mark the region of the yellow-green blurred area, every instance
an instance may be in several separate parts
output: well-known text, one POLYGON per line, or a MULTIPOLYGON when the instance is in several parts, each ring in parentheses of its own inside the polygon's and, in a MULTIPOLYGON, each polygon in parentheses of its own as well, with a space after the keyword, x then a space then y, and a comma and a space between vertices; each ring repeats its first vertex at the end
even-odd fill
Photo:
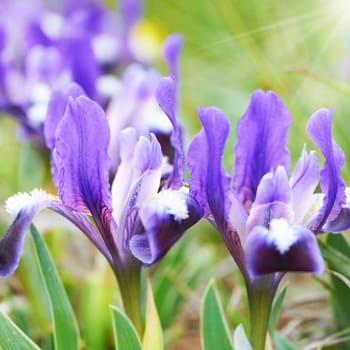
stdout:
MULTIPOLYGON (((346 0, 211 0, 145 0, 145 22, 139 27, 157 40, 173 32, 181 33, 184 38, 184 48, 181 57, 181 121, 187 128, 187 142, 200 128, 196 112, 198 106, 215 106, 223 110, 232 122, 231 136, 225 155, 226 169, 230 169, 233 163, 234 126, 248 105, 250 94, 256 89, 273 90, 281 97, 293 115, 293 124, 289 134, 289 144, 294 164, 306 142, 309 149, 314 148, 305 131, 306 122, 312 113, 323 106, 334 110, 333 137, 345 152, 344 178, 349 186, 350 180, 350 46, 350 3, 346 0)), ((218 278, 225 311, 231 327, 247 322, 245 291, 239 274, 220 237, 208 223, 202 222, 191 229, 166 257, 156 266, 149 270, 156 300, 165 333, 167 349, 200 349, 199 324, 200 301, 206 285, 211 278, 218 278)), ((43 213, 37 217, 38 228, 48 232, 45 236, 72 301, 82 332, 84 349, 113 349, 109 304, 115 302, 117 291, 112 272, 83 236, 70 226, 54 231, 48 229, 48 223, 53 224, 58 216, 43 213)), ((310 275, 289 275, 290 285, 279 326, 285 336, 302 349, 318 349, 316 341, 324 341, 328 336, 337 332, 329 302, 330 290, 327 275, 315 278, 310 275)), ((25 255, 15 276, 0 282, 0 307, 13 310, 12 315, 18 324, 45 349, 51 349, 49 317, 38 279, 28 237, 25 255)), ((27 191, 35 187, 42 187, 54 191, 48 179, 48 158, 29 143, 20 142, 16 136, 16 122, 8 117, 0 118, 1 165, 0 170, 0 202, 4 203, 7 197, 18 191, 27 191)), ((1 205, 0 214, 1 237, 11 220, 1 205)), ((165 74, 165 66, 159 61, 159 69, 165 74)))
POLYGON ((184 122, 190 125, 190 133, 195 132, 199 129, 195 110, 198 105, 214 105, 224 110, 234 123, 243 113, 249 100, 249 96, 256 88, 276 91, 292 112, 294 119, 289 142, 294 158, 298 156, 302 146, 308 140, 304 131, 308 117, 316 110, 322 107, 333 108, 335 113, 334 127, 336 139, 346 151, 347 141, 350 87, 347 83, 350 76, 349 34, 350 30, 350 7, 347 1, 324 1, 320 0, 292 1, 276 1, 272 0, 256 1, 233 0, 193 1, 157 1, 147 0, 146 5, 147 17, 168 33, 179 32, 183 34, 185 41, 184 51, 181 59, 182 69, 182 81, 181 88, 184 122))

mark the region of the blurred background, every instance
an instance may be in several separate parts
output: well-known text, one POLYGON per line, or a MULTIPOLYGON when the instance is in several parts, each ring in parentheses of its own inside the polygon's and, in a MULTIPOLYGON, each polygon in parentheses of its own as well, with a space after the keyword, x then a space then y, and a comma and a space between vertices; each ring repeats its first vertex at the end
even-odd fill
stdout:
MULTIPOLYGON (((166 69, 160 55, 160 46, 166 36, 174 31, 184 36, 184 47, 180 61, 181 122, 186 128, 187 143, 200 129, 196 111, 198 106, 217 106, 228 115, 232 123, 231 136, 225 152, 225 169, 230 170, 233 163, 234 130, 237 121, 247 107, 251 93, 256 89, 273 90, 281 97, 293 115, 293 124, 288 138, 294 164, 305 143, 313 149, 305 131, 306 123, 313 112, 322 107, 332 108, 334 112, 333 136, 344 151, 346 158, 343 175, 348 185, 350 180, 350 39, 350 6, 347 0, 328 1, 324 0, 284 1, 268 0, 214 0, 210 1, 192 0, 145 0, 145 18, 137 25, 137 35, 147 38, 155 53, 155 66, 165 75, 166 69)), ((183 238, 161 262, 146 272, 151 276, 157 305, 165 332, 167 349, 200 349, 199 314, 204 289, 211 278, 217 279, 225 313, 231 326, 246 322, 247 312, 245 293, 240 276, 220 237, 208 223, 202 222, 186 233, 183 238)), ((117 288, 111 272, 102 258, 97 255, 85 238, 62 220, 55 231, 47 229, 52 220, 59 220, 55 215, 44 212, 35 219, 39 230, 47 233, 45 237, 75 308, 84 338, 84 349, 112 349, 112 332, 108 305, 115 301, 117 288)), ((289 280, 289 288, 278 327, 283 335, 296 345, 296 349, 325 349, 328 337, 340 331, 350 334, 350 324, 336 324, 328 273, 319 277, 291 274, 285 280, 289 280)), ((29 239, 20 268, 13 277, 0 281, 0 307, 11 311, 16 322, 46 349, 51 349, 48 308, 43 302, 40 278, 29 239)), ((0 203, 4 203, 7 197, 19 191, 27 191, 40 186, 55 192, 50 182, 48 160, 29 142, 20 141, 16 136, 17 122, 4 115, 0 120, 0 146, 2 163, 0 167, 0 203)), ((0 212, 0 235, 5 232, 10 220, 2 205, 0 212)), ((108 6, 113 7, 115 2, 109 1, 108 6)), ((334 345, 328 349, 341 348, 334 345)))

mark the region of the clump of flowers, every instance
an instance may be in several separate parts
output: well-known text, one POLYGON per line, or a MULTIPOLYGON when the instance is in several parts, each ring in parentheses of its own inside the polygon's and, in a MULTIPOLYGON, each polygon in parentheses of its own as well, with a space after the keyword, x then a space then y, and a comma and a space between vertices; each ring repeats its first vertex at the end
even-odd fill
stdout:
POLYGON ((229 132, 229 122, 224 113, 214 107, 200 108, 198 112, 203 128, 191 143, 188 156, 188 162, 191 175, 190 192, 204 209, 205 216, 219 231, 228 249, 242 272, 246 283, 251 310, 252 344, 255 350, 264 348, 266 330, 271 304, 278 285, 284 273, 290 271, 321 273, 324 269, 323 262, 316 240, 316 235, 324 231, 339 232, 350 227, 350 222, 345 192, 345 185, 340 173, 344 160, 343 152, 332 138, 331 131, 332 119, 332 110, 322 109, 312 115, 307 126, 307 130, 311 138, 321 151, 325 159, 323 169, 319 169, 316 151, 307 152, 305 148, 292 173, 290 174, 290 158, 287 146, 287 132, 291 123, 290 113, 276 94, 258 90, 252 96, 248 109, 238 123, 235 150, 235 162, 231 177, 226 173, 221 163, 226 139, 229 132), (319 184, 322 192, 314 192, 319 184))

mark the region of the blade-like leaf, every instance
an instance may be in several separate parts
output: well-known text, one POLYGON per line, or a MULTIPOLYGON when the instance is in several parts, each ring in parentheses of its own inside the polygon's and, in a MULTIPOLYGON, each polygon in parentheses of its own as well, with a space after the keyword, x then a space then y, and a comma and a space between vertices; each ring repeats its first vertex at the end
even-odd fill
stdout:
POLYGON ((232 350, 233 346, 231 338, 220 300, 217 293, 214 281, 210 281, 204 296, 201 313, 201 341, 203 350, 215 350, 219 349, 224 350, 232 350))
POLYGON ((4 314, 0 311, 0 349, 7 350, 19 350, 17 349, 26 350, 40 350, 40 348, 26 335, 23 332, 17 325, 4 314))
MULTIPOLYGON (((337 271, 345 276, 350 280, 350 255, 345 254, 338 244, 336 249, 334 240, 342 239, 340 235, 335 235, 332 238, 330 234, 327 240, 327 244, 319 240, 320 249, 321 247, 322 254, 328 265, 331 269, 337 271), (334 244, 329 243, 333 241, 334 244)), ((345 239, 342 244, 345 244, 345 247, 349 247, 345 239)))
POLYGON ((115 306, 111 306, 112 312, 113 322, 113 326, 115 342, 115 350, 142 350, 142 345, 136 330, 131 321, 127 317, 120 309, 115 306))
MULTIPOLYGON (((349 265, 345 266, 339 261, 337 259, 338 254, 333 255, 329 254, 326 259, 328 267, 332 272, 330 278, 332 289, 330 296, 330 303, 332 306, 335 324, 337 325, 338 329, 345 329, 350 323, 350 307, 349 303, 350 295, 350 289, 347 282, 350 278, 350 274, 346 275, 344 274, 344 270, 349 269, 349 265)), ((333 249, 343 257, 343 259, 349 259, 350 264, 350 248, 345 238, 341 235, 335 235, 329 234, 326 241, 327 243, 327 249, 333 249)), ((339 349, 347 348, 339 345, 339 349)))
POLYGON ((252 350, 252 348, 243 328, 242 324, 241 324, 237 326, 234 332, 234 337, 233 335, 234 341, 234 348, 237 350, 252 350))
POLYGON ((271 330, 274 330, 276 327, 281 310, 282 305, 287 291, 288 286, 287 284, 283 286, 283 287, 278 294, 273 303, 269 321, 269 326, 271 330))
POLYGON ((164 349, 163 342, 162 329, 161 325, 155 304, 151 285, 148 280, 147 287, 147 298, 146 315, 146 319, 145 330, 143 340, 143 350, 160 350, 164 349))
POLYGON ((36 228, 32 225, 30 230, 33 238, 41 272, 49 301, 53 326, 54 342, 56 350, 79 349, 79 332, 76 320, 69 300, 58 275, 56 268, 48 251, 36 228))

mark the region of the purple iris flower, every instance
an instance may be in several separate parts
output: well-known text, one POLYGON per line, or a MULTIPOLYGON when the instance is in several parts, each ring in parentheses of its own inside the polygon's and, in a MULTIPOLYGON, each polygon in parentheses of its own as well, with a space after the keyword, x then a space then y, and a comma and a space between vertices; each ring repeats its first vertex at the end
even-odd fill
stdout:
POLYGON ((58 198, 53 197, 40 190, 35 190, 29 194, 18 194, 7 201, 7 209, 14 215, 15 220, 0 244, 0 272, 2 276, 10 275, 18 265, 23 239, 34 216, 40 210, 47 207, 66 217, 84 232, 106 258, 116 272, 128 265, 130 260, 134 260, 131 250, 145 265, 150 265, 162 257, 183 232, 197 221, 201 215, 201 210, 196 202, 187 192, 186 188, 175 186, 160 189, 162 169, 162 155, 160 146, 154 135, 139 138, 135 129, 129 128, 124 130, 120 137, 120 146, 121 162, 111 188, 109 182, 109 170, 111 163, 108 153, 110 134, 108 122, 103 110, 94 102, 83 95, 74 98, 70 97, 67 108, 62 118, 58 123, 55 135, 55 140, 51 139, 53 174, 58 190, 58 198), (95 225, 89 220, 90 216, 94 219, 95 225))
POLYGON ((320 273, 324 270, 323 262, 315 236, 323 230, 338 232, 350 227, 350 222, 344 184, 339 171, 344 162, 344 156, 342 151, 331 137, 332 111, 323 108, 312 115, 307 126, 308 133, 325 158, 324 167, 319 170, 316 152, 303 149, 302 154, 290 176, 290 157, 287 145, 287 133, 291 123, 291 115, 277 95, 272 92, 265 93, 259 90, 252 95, 247 111, 238 122, 235 152, 235 161, 232 177, 228 176, 221 164, 225 144, 229 131, 229 123, 227 117, 219 110, 212 107, 199 109, 199 116, 204 129, 193 139, 189 152, 189 167, 191 175, 190 192, 203 206, 206 217, 216 226, 249 285, 256 277, 268 274, 275 274, 276 278, 286 271, 295 271, 320 273), (314 193, 320 183, 321 192, 314 193))
POLYGON ((78 85, 72 84, 66 92, 57 91, 52 96, 48 110, 48 118, 45 124, 45 135, 47 144, 51 152, 51 166, 54 180, 58 189, 58 198, 49 196, 46 192, 39 190, 13 196, 7 201, 6 208, 16 218, 0 243, 0 276, 7 276, 15 270, 18 264, 25 234, 33 218, 38 211, 46 207, 59 213, 75 224, 92 242, 105 257, 114 271, 118 281, 125 310, 139 332, 142 328, 141 316, 140 275, 141 265, 149 266, 160 259, 182 235, 184 231, 197 222, 202 217, 202 209, 184 185, 184 160, 181 130, 176 120, 178 80, 177 60, 181 44, 180 36, 172 36, 166 46, 165 55, 170 68, 170 77, 161 79, 154 93, 163 112, 163 118, 168 117, 172 128, 170 142, 173 149, 173 158, 171 163, 163 156, 161 147, 155 135, 151 133, 141 136, 139 131, 130 127, 119 132, 118 137, 119 158, 117 171, 111 187, 109 181, 112 163, 109 155, 111 136, 111 130, 106 115, 98 104, 89 99, 78 85))
POLYGON ((32 1, 27 4, 19 1, 4 1, 0 6, 0 11, 4 17, 0 30, 0 113, 6 113, 12 115, 20 121, 23 138, 29 137, 42 143, 43 126, 46 115, 49 99, 52 91, 65 88, 71 81, 80 85, 88 96, 104 105, 110 96, 115 93, 117 79, 113 70, 123 63, 129 62, 134 59, 128 46, 132 31, 142 14, 142 0, 124 0, 119 3, 120 13, 110 11, 101 0, 90 1, 64 1, 61 8, 50 6, 40 1, 32 1), (23 33, 26 33, 26 39, 23 43, 23 33), (106 97, 106 88, 110 90, 106 97), (15 21, 18 26, 12 26, 15 21))

